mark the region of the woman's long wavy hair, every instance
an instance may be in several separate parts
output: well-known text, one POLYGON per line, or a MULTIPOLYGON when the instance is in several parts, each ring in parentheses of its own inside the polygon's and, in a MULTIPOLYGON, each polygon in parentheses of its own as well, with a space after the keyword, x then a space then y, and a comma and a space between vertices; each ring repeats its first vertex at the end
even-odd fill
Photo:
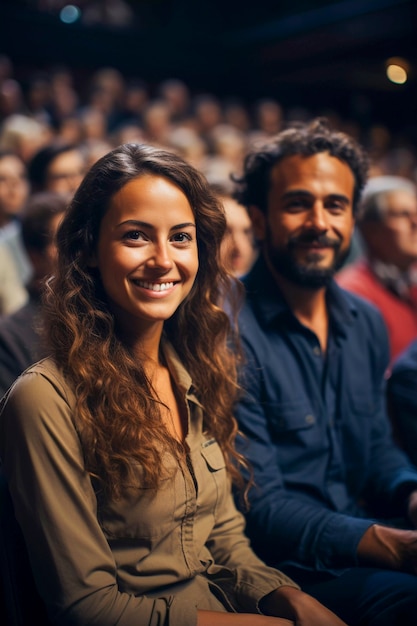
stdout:
POLYGON ((222 295, 231 287, 233 279, 228 275, 220 260, 219 248, 226 226, 224 210, 211 191, 204 177, 194 168, 175 154, 143 144, 125 144, 116 148, 96 162, 86 175, 70 204, 57 234, 58 262, 56 273, 48 282, 44 295, 46 340, 53 357, 74 389, 76 400, 75 424, 83 445, 86 467, 90 474, 100 481, 102 489, 111 497, 120 497, 133 480, 132 466, 141 465, 146 486, 156 488, 162 475, 161 448, 175 452, 176 443, 163 426, 158 402, 144 371, 143 363, 134 357, 118 335, 97 270, 88 266, 97 244, 101 221, 114 194, 130 181, 146 174, 164 177, 183 191, 192 207, 196 221, 199 267, 195 283, 190 293, 171 318, 164 324, 164 333, 173 345, 185 366, 191 373, 198 397, 204 408, 204 426, 208 433, 216 438, 224 453, 227 467, 234 481, 240 483, 239 463, 245 462, 233 448, 237 427, 233 414, 233 405, 237 392, 236 351, 230 346, 231 328, 228 317, 220 304, 222 295))

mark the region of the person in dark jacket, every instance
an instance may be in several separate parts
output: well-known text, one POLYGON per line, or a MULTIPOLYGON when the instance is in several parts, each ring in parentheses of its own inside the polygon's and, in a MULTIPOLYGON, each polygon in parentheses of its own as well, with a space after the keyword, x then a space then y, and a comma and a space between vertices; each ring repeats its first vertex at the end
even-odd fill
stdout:
POLYGON ((413 464, 417 466, 417 339, 414 339, 399 355, 394 361, 391 373, 387 382, 387 398, 389 414, 392 421, 395 427, 395 434, 399 444, 403 447, 413 464))
POLYGON ((361 147, 346 134, 331 130, 323 119, 319 119, 289 128, 247 154, 242 175, 236 178, 236 199, 249 209, 261 256, 244 280, 246 294, 238 325, 246 356, 241 373, 242 393, 235 412, 242 432, 238 448, 252 463, 255 485, 250 491, 250 508, 246 513, 248 534, 256 551, 265 560, 288 574, 305 589, 352 626, 415 625, 417 602, 417 530, 417 471, 393 441, 385 408, 384 379, 389 360, 387 331, 380 313, 372 304, 340 288, 333 278, 349 251, 358 201, 367 176, 367 158, 361 147), (404 529, 395 528, 392 518, 401 519, 404 529))
POLYGON ((63 195, 50 192, 40 192, 32 195, 22 213, 21 220, 22 238, 24 246, 32 265, 33 269, 31 280, 27 288, 29 293, 29 300, 18 310, 0 319, 0 397, 4 394, 17 377, 28 367, 43 355, 40 337, 37 331, 37 321, 40 314, 40 298, 44 281, 53 269, 56 257, 55 236, 57 229, 67 205, 68 198, 63 195))

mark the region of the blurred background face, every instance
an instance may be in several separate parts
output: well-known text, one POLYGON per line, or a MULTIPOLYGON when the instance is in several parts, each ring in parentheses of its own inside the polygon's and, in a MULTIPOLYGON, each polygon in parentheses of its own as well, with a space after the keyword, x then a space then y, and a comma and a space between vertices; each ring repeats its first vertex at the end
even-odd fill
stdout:
POLYGON ((29 186, 27 176, 26 167, 19 157, 12 155, 0 158, 0 221, 6 221, 19 213, 26 201, 29 194, 29 186))
POLYGON ((83 155, 77 150, 70 150, 56 156, 50 164, 48 168, 46 180, 46 190, 59 193, 74 193, 83 179, 85 172, 85 161, 83 155))
POLYGON ((364 230, 364 237, 373 256, 387 263, 393 264, 405 271, 412 263, 417 262, 417 198, 414 194, 404 190, 397 190, 386 194, 381 200, 381 206, 382 214, 381 221, 368 222, 364 230))
POLYGON ((233 199, 228 197, 222 197, 221 199, 226 212, 227 228, 221 247, 221 252, 223 260, 228 270, 238 277, 242 276, 248 272, 254 262, 256 254, 253 237, 251 220, 245 208, 233 199))

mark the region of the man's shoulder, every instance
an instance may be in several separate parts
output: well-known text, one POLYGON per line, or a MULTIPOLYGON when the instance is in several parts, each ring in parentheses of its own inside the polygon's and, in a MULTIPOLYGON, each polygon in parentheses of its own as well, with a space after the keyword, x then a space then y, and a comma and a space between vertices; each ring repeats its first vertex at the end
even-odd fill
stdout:
POLYGON ((356 317, 369 319, 373 321, 378 320, 382 322, 383 320, 380 310, 375 304, 360 293, 351 290, 343 285, 336 279, 335 280, 336 289, 342 296, 350 309, 356 317))
POLYGON ((392 369, 392 374, 394 377, 397 373, 405 371, 417 371, 417 338, 409 344, 409 345, 397 358, 394 363, 392 369))

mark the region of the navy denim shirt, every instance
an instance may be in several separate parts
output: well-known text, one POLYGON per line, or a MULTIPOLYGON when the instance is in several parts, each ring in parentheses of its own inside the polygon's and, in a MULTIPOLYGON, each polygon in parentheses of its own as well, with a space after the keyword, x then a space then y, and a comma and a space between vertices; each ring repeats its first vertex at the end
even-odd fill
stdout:
POLYGON ((392 366, 391 376, 388 380, 388 389, 387 393, 393 421, 398 431, 398 435, 403 446, 412 462, 417 465, 417 339, 414 339, 409 345, 397 358, 394 362, 392 366))
POLYGON ((356 548, 363 534, 374 521, 370 516, 395 516, 404 514, 404 502, 399 501, 398 493, 401 486, 417 488, 417 471, 392 441, 385 405, 385 372, 389 359, 388 338, 382 317, 372 305, 332 283, 327 292, 330 321, 330 334, 327 352, 323 354, 315 334, 299 322, 288 307, 264 261, 261 257, 245 280, 246 298, 240 314, 239 325, 247 361, 242 372, 243 395, 236 408, 236 416, 245 438, 238 438, 238 447, 253 465, 256 486, 249 491, 251 505, 247 518, 247 531, 255 548, 265 560, 283 568, 289 564, 320 571, 331 571, 356 565, 356 548))

